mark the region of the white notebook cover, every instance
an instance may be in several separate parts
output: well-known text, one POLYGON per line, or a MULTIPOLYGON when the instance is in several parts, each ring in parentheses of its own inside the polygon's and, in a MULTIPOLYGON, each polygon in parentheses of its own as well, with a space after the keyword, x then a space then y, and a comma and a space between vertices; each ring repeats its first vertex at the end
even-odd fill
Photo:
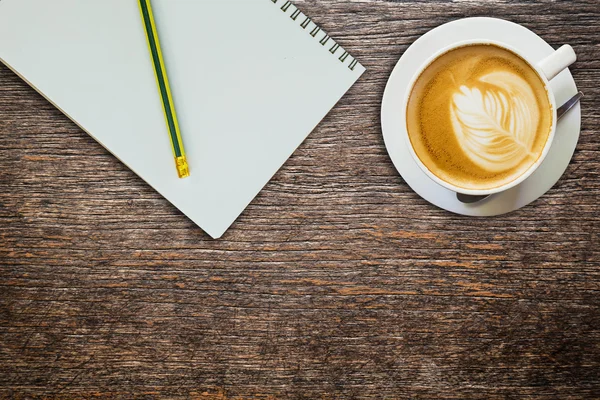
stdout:
POLYGON ((178 179, 137 0, 0 0, 0 59, 124 163, 214 238, 220 237, 315 127, 365 70, 362 66, 289 2, 280 0, 153 0, 154 11, 191 173, 189 179, 178 179))

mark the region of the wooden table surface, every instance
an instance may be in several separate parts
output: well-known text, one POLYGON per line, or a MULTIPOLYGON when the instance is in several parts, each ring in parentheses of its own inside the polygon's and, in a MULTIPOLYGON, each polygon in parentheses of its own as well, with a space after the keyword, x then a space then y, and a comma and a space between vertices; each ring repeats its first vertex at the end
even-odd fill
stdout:
POLYGON ((296 2, 369 69, 221 240, 214 241, 6 68, 0 66, 0 398, 119 398, 280 399, 438 399, 442 398, 521 399, 600 399, 600 128, 600 3, 596 0, 562 1, 464 1, 309 0, 296 2), (582 138, 567 173, 553 190, 530 206, 507 216, 478 220, 454 215, 433 207, 413 193, 393 167, 384 148, 379 121, 380 104, 386 80, 399 57, 416 38, 440 24, 467 16, 496 16, 518 22, 535 31, 554 46, 572 43, 580 58, 571 71, 584 94, 582 138))

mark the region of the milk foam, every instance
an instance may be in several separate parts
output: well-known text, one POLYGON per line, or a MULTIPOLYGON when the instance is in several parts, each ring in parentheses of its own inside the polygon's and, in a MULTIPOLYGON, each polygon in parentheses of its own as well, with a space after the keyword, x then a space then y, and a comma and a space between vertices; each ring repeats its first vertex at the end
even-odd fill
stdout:
POLYGON ((532 152, 540 117, 533 88, 524 79, 512 72, 499 70, 479 77, 473 86, 462 85, 453 95, 450 105, 450 114, 454 133, 463 152, 473 163, 490 172, 499 172, 514 168, 526 158, 535 156, 532 152))

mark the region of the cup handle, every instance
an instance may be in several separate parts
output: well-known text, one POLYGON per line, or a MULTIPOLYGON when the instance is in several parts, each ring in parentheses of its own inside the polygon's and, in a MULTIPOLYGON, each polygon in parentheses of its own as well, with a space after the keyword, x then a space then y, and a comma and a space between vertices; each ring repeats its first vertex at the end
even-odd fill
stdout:
POLYGON ((567 68, 575 62, 577 58, 576 54, 570 45, 564 45, 557 50, 538 64, 538 67, 546 77, 550 81, 566 68, 567 68))

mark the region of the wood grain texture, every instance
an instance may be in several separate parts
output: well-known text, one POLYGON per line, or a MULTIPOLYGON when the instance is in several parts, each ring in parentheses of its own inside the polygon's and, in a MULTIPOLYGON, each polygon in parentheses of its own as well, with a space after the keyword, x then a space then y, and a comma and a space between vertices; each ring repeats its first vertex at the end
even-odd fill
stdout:
POLYGON ((600 6, 597 0, 553 1, 466 1, 304 0, 296 3, 370 70, 313 133, 221 241, 213 241, 6 68, 0 66, 0 397, 16 398, 383 399, 600 399, 600 112, 600 6), (570 42, 580 57, 572 72, 584 94, 582 137, 569 170, 554 189, 534 204, 507 216, 479 219, 456 216, 429 205, 410 190, 392 166, 383 144, 379 120, 380 103, 386 80, 399 57, 416 38, 438 25, 465 16, 496 16, 526 25, 555 46, 570 42))

